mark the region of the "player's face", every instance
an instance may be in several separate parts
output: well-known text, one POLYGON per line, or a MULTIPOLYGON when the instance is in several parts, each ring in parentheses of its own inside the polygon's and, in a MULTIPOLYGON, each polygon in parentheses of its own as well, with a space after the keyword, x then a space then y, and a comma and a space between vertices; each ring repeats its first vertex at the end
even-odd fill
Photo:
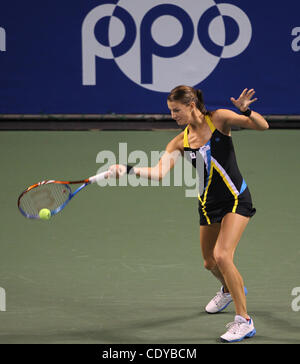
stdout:
POLYGON ((175 101, 167 101, 168 107, 171 113, 171 117, 176 121, 178 125, 184 125, 190 122, 191 118, 191 106, 182 104, 182 103, 175 101))

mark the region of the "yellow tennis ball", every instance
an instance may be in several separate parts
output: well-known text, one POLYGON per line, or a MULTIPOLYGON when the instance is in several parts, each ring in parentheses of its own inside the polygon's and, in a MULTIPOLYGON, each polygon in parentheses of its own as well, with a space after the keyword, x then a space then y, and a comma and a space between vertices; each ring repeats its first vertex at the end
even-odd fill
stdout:
POLYGON ((45 208, 44 208, 39 211, 39 215, 40 219, 45 220, 49 220, 51 217, 51 213, 49 209, 45 208))

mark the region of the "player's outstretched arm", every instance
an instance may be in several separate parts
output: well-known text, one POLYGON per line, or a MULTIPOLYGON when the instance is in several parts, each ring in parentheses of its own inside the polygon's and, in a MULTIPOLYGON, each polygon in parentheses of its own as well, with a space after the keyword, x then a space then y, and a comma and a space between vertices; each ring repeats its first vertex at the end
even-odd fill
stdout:
POLYGON ((182 140, 183 137, 181 133, 169 142, 163 155, 160 159, 156 166, 150 167, 135 167, 120 165, 113 165, 109 167, 109 172, 110 170, 112 176, 118 178, 122 176, 127 173, 131 174, 135 174, 140 177, 152 180, 161 180, 174 166, 179 157, 183 152, 183 148, 180 146, 183 145, 182 140))

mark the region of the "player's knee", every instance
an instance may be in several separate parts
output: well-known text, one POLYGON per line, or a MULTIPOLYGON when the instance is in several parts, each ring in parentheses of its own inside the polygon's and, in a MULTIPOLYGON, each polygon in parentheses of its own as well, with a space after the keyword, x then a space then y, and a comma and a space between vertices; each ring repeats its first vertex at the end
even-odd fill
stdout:
POLYGON ((209 270, 210 271, 214 269, 216 265, 216 261, 212 258, 208 259, 205 259, 204 261, 204 265, 205 269, 209 270))
POLYGON ((219 251, 221 252, 216 251, 214 254, 214 258, 216 263, 218 267, 222 270, 222 268, 227 266, 232 263, 232 256, 226 252, 224 251, 219 251))

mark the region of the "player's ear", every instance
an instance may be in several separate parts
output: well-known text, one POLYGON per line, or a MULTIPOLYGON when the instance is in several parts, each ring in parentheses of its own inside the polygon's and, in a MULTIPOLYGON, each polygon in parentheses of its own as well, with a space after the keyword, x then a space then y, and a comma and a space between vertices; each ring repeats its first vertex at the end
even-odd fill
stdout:
POLYGON ((190 106, 190 110, 191 112, 195 112, 197 107, 196 106, 195 102, 193 101, 188 105, 190 106))

